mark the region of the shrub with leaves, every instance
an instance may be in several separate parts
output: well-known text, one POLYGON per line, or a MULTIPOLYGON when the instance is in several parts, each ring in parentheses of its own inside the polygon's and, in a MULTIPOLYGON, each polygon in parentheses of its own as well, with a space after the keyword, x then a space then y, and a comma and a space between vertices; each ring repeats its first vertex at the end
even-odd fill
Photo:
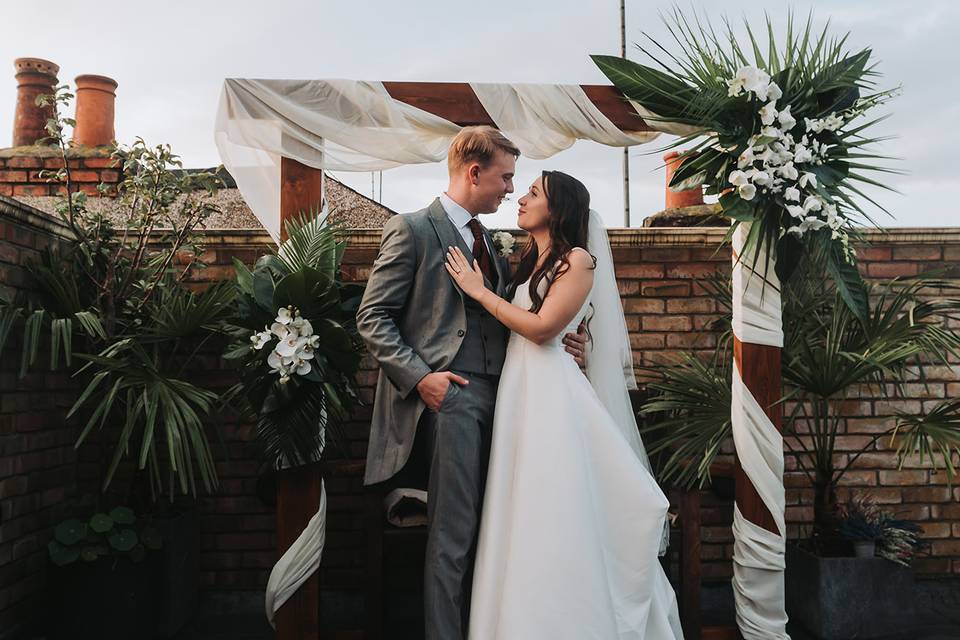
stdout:
POLYGON ((170 494, 213 490, 218 484, 205 425, 218 400, 218 394, 193 382, 202 346, 220 333, 218 326, 234 295, 228 282, 197 291, 187 284, 188 276, 203 267, 199 230, 216 207, 212 198, 221 181, 214 172, 183 172, 181 161, 168 146, 149 146, 139 138, 132 146, 115 145, 111 154, 122 174, 111 215, 89 208, 86 194, 73 192, 66 127, 72 123, 59 114, 72 96, 64 85, 53 95, 40 98, 56 107, 47 127, 50 144, 59 149, 64 168, 46 173, 48 179, 66 188, 55 209, 66 226, 69 238, 42 253, 39 260, 27 266, 29 287, 14 300, 0 301, 0 354, 14 329, 22 331, 21 378, 35 365, 44 338, 50 353, 49 369, 65 366, 84 386, 69 414, 86 420, 75 446, 85 443, 94 429, 105 432, 104 442, 113 442, 113 453, 102 469, 102 489, 109 487, 121 461, 128 456, 146 473, 153 497, 165 490, 170 494))
POLYGON ((111 557, 116 558, 125 557, 134 562, 142 562, 148 551, 161 549, 162 541, 160 532, 146 521, 138 518, 132 510, 126 507, 116 507, 108 513, 97 512, 85 521, 73 518, 62 521, 54 528, 54 537, 48 544, 48 554, 54 565, 63 566, 79 562, 94 562, 101 558, 111 557))

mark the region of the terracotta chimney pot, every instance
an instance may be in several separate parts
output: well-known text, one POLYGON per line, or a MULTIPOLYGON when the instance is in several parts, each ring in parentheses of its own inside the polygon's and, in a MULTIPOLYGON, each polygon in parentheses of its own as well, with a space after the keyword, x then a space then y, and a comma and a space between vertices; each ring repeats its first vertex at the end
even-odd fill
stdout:
POLYGON ((17 85, 17 100, 14 121, 12 146, 16 147, 33 145, 40 139, 47 137, 46 126, 47 120, 53 116, 53 105, 42 107, 36 104, 37 96, 44 94, 53 94, 58 81, 57 76, 60 67, 52 62, 37 58, 17 58, 14 62, 17 85))
POLYGON ((679 167, 682 161, 679 159, 680 153, 676 151, 672 151, 663 156, 666 166, 665 209, 702 205, 704 204, 702 187, 698 187, 691 189, 678 192, 672 190, 669 185, 676 171, 679 167))
POLYGON ((116 90, 118 83, 109 77, 94 75, 80 75, 75 78, 76 92, 76 125, 73 132, 73 143, 90 147, 109 146, 115 139, 114 127, 116 90))

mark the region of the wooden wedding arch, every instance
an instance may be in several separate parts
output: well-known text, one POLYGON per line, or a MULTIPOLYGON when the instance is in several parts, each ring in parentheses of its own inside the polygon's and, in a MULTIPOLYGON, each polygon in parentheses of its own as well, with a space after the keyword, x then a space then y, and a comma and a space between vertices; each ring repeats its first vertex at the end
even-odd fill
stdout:
MULTIPOLYGON (((411 105, 462 126, 477 125, 496 126, 468 83, 400 82, 383 82, 384 87, 393 99, 411 105)), ((778 401, 781 396, 781 348, 744 342, 734 337, 734 357, 745 384, 778 431, 782 431, 782 412, 778 401)), ((315 474, 293 472, 281 478, 278 485, 278 515, 277 544, 280 555, 292 544, 314 513, 320 498, 320 478, 315 474)), ((280 212, 281 235, 286 220, 305 210, 319 209, 323 190, 323 171, 285 157, 281 159, 280 212)), ((318 571, 279 609, 276 620, 278 640, 316 640, 319 636, 319 576, 318 571)), ((640 132, 653 130, 635 111, 615 87, 604 85, 582 85, 582 89, 594 105, 621 131, 640 132)), ((773 533, 778 533, 775 520, 740 465, 735 464, 735 500, 746 519, 773 533)), ((740 636, 736 629, 704 628, 702 638, 734 638, 740 636)))

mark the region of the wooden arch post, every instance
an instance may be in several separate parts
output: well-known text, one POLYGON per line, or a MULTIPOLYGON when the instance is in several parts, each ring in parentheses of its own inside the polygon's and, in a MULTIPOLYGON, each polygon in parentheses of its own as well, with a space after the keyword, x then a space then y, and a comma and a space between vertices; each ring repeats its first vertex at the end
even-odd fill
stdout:
MULTIPOLYGON (((392 98, 446 119, 460 126, 495 125, 468 83, 384 82, 384 86, 392 98)), ((316 511, 320 496, 320 473, 294 473, 278 481, 277 547, 279 555, 286 551, 316 511)), ((780 379, 780 349, 736 342, 735 354, 745 382, 779 429, 781 425, 779 405, 773 404, 779 399, 780 379)), ((300 212, 321 207, 323 172, 288 158, 281 158, 280 218, 281 238, 286 239, 285 222, 300 212)), ((319 577, 316 573, 279 609, 277 617, 277 640, 315 640, 319 638, 319 577)), ((580 85, 588 98, 621 131, 652 131, 613 85, 580 85)), ((736 497, 742 513, 749 520, 769 530, 776 530, 772 518, 749 479, 737 466, 736 497)), ((702 637, 716 640, 737 637, 736 631, 725 628, 704 628, 702 637)))

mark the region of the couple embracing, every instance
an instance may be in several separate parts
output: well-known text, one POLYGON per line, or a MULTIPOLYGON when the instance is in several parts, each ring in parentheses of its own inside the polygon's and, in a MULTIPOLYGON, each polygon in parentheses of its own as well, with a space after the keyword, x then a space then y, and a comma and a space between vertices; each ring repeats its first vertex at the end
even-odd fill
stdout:
POLYGON ((448 154, 449 189, 424 210, 395 216, 388 222, 357 318, 360 334, 380 366, 367 458, 366 484, 394 481, 416 465, 428 470, 428 526, 424 594, 425 631, 427 640, 601 640, 682 638, 673 590, 657 558, 663 542, 668 501, 652 476, 629 403, 627 388, 635 382, 608 241, 600 217, 589 209, 589 193, 581 182, 559 171, 545 171, 519 200, 517 225, 531 236, 515 274, 496 250, 478 215, 495 212, 512 188, 518 149, 495 128, 468 126, 455 137, 448 154))

